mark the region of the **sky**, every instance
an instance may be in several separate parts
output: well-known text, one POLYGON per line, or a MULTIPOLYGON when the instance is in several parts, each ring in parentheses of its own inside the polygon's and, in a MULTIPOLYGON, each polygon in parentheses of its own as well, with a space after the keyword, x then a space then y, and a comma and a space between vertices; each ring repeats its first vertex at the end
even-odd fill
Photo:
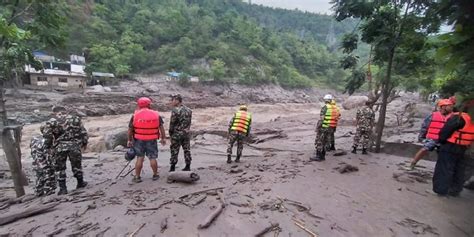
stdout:
MULTIPOLYGON (((303 11, 307 11, 317 13, 330 14, 333 12, 329 9, 331 8, 330 0, 251 0, 253 4, 261 4, 267 6, 289 9, 293 10, 296 8, 303 11)), ((248 0, 243 0, 246 1, 248 0)))

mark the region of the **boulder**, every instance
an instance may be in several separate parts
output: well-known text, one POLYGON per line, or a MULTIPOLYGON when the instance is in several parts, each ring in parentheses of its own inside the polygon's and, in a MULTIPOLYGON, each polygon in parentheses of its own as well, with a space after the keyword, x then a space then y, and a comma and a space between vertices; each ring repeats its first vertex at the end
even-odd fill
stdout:
POLYGON ((104 92, 112 92, 112 89, 109 87, 103 87, 104 92))
POLYGON ((116 146, 113 150, 114 151, 119 152, 124 151, 125 147, 121 145, 116 146))
POLYGON ((106 133, 104 136, 105 148, 106 146, 107 150, 111 150, 120 145, 121 145, 125 147, 127 145, 128 137, 128 132, 125 128, 121 128, 106 133))
POLYGON ((364 106, 365 102, 369 100, 370 99, 366 96, 350 96, 342 103, 342 107, 347 110, 349 110, 364 106))
POLYGON ((91 87, 87 88, 91 90, 91 92, 105 92, 105 90, 103 86, 99 85, 95 85, 93 86, 89 86, 91 87))

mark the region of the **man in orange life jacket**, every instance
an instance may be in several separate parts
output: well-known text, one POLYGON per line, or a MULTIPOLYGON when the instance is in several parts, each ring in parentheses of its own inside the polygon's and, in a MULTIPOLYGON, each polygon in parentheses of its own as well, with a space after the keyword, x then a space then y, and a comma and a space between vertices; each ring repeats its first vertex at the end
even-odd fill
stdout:
POLYGON ((165 131, 163 125, 163 120, 158 112, 150 109, 151 99, 146 97, 142 97, 137 100, 138 108, 130 120, 128 134, 128 147, 133 147, 136 153, 137 159, 135 165, 135 175, 132 181, 138 183, 142 181, 140 177, 145 155, 149 158, 151 167, 153 172, 153 180, 157 180, 159 178, 157 161, 158 155, 158 147, 157 140, 160 139, 160 143, 164 145, 166 144, 165 137, 165 131))
POLYGON ((439 110, 434 112, 427 117, 425 119, 422 125, 418 139, 419 141, 424 143, 423 147, 417 152, 413 160, 410 165, 411 171, 416 166, 417 162, 423 158, 429 151, 433 151, 438 145, 439 133, 441 129, 451 115, 453 110, 453 104, 451 100, 447 99, 443 99, 438 102, 438 106, 439 110))
POLYGON ((474 115, 474 99, 464 101, 461 112, 454 112, 446 122, 439 134, 439 141, 441 145, 438 154, 438 160, 437 160, 433 177, 433 191, 441 196, 449 195, 454 196, 459 196, 463 188, 464 178, 464 174, 466 163, 466 157, 464 157, 465 152, 474 141, 474 123, 470 114, 474 115))
POLYGON ((247 112, 247 105, 241 105, 230 121, 229 126, 229 139, 227 151, 227 163, 231 163, 232 149, 235 142, 237 141, 237 154, 235 162, 239 162, 242 154, 243 146, 243 142, 245 138, 249 136, 250 132, 251 124, 252 120, 252 116, 250 112, 247 112))

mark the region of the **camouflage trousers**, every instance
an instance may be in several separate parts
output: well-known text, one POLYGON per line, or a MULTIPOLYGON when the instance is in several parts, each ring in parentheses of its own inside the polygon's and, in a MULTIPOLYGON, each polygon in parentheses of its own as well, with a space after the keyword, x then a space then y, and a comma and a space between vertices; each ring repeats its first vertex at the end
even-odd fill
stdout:
POLYGON ((56 171, 58 176, 58 182, 61 182, 66 180, 66 165, 67 159, 69 156, 69 159, 71 167, 73 174, 74 177, 78 179, 82 179, 83 177, 82 164, 82 154, 80 148, 76 149, 74 149, 57 151, 55 154, 56 167, 56 171))
POLYGON ((328 137, 328 141, 327 141, 325 149, 328 150, 332 147, 336 146, 335 145, 335 137, 336 127, 329 127, 330 131, 328 137))
POLYGON ((317 129, 317 132, 315 142, 315 147, 317 152, 321 152, 326 150, 326 147, 329 142, 329 137, 332 130, 332 128, 325 128, 321 127, 317 129))
POLYGON ((38 196, 49 195, 54 194, 57 186, 56 179, 55 169, 54 169, 53 165, 49 164, 41 167, 35 167, 34 169, 36 177, 35 188, 35 194, 38 196))
POLYGON ((246 135, 242 133, 233 131, 229 134, 229 139, 227 149, 227 155, 232 155, 232 149, 235 142, 237 142, 237 157, 240 158, 242 154, 244 138, 245 140, 246 136, 246 135))
POLYGON ((354 135, 354 140, 353 147, 357 147, 356 148, 360 145, 362 145, 362 148, 368 148, 369 146, 370 136, 371 132, 369 128, 363 128, 357 127, 355 137, 354 135))
POLYGON ((171 165, 176 165, 178 162, 178 158, 180 147, 182 147, 184 155, 185 163, 187 164, 191 164, 192 159, 190 149, 190 137, 188 136, 182 135, 184 136, 171 136, 170 153, 171 153, 170 162, 171 165))

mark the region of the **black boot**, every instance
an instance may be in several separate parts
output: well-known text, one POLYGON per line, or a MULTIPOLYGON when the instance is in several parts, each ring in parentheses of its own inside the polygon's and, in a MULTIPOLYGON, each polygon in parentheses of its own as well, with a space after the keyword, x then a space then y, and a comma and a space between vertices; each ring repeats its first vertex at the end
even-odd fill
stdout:
POLYGON ((236 157, 235 162, 239 163, 240 161, 240 155, 236 155, 238 156, 236 157))
POLYGON ((351 153, 356 154, 357 154, 357 147, 354 146, 352 151, 351 152, 351 153))
POLYGON ((362 149, 362 154, 368 154, 367 149, 365 148, 362 149))
POLYGON ((170 167, 169 173, 170 172, 174 172, 175 170, 175 164, 172 164, 170 167))
POLYGON ((76 189, 82 188, 86 187, 88 183, 83 180, 83 177, 79 177, 81 178, 77 178, 77 184, 76 189))
POLYGON ((59 189, 58 195, 64 195, 68 193, 67 190, 66 181, 59 181, 59 185, 60 191, 59 189))
POLYGON ((190 164, 186 164, 184 168, 184 169, 181 170, 183 171, 190 171, 191 169, 190 168, 190 164))
POLYGON ((335 151, 336 149, 334 144, 332 144, 328 150, 331 151, 335 151))
POLYGON ((324 161, 325 159, 326 151, 322 151, 320 157, 320 161, 324 161))
POLYGON ((228 155, 227 158, 227 162, 228 164, 232 163, 231 156, 232 155, 228 155))

